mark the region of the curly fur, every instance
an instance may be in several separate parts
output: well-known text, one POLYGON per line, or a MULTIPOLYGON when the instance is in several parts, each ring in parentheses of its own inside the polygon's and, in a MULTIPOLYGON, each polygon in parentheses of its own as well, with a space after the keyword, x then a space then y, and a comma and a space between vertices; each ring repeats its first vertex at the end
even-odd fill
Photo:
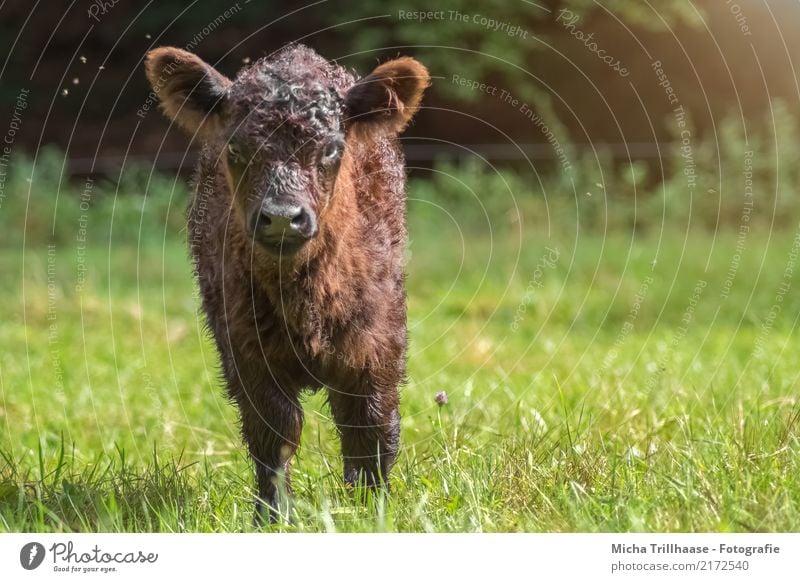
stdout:
POLYGON ((302 390, 326 388, 330 406, 341 437, 346 483, 375 486, 387 479, 399 445, 399 387, 405 376, 407 335, 403 261, 405 241, 405 168, 395 133, 408 123, 428 82, 426 69, 411 59, 375 71, 366 90, 354 76, 303 46, 292 46, 245 69, 228 85, 197 57, 180 77, 179 93, 162 92, 166 112, 173 117, 183 107, 193 116, 187 124, 199 129, 212 117, 216 130, 207 138, 195 180, 195 193, 188 210, 188 237, 208 324, 216 342, 229 395, 240 409, 243 435, 256 466, 260 514, 275 517, 279 499, 274 477, 281 471, 288 477, 288 464, 299 443, 304 413, 299 400, 302 390), (270 188, 280 188, 281 195, 304 200, 318 217, 319 233, 291 257, 264 251, 248 230, 247 216, 270 188), (222 109, 209 108, 205 90, 196 102, 186 82, 194 70, 195 86, 210 78, 226 89, 222 109), (317 164, 321 147, 340 139, 345 149, 332 176, 317 164), (247 152, 242 163, 230 158, 230 145, 247 152), (410 80, 397 81, 386 71, 414 74, 410 80))

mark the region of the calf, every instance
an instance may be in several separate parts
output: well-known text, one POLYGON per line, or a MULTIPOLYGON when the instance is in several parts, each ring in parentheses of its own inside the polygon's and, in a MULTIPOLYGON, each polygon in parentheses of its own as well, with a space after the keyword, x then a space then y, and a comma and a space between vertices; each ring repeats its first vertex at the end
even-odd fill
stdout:
POLYGON ((293 45, 246 68, 231 81, 195 55, 176 48, 159 47, 146 56, 146 74, 167 116, 204 143, 188 213, 188 236, 208 325, 215 339, 229 396, 240 409, 243 436, 255 465, 257 485, 256 520, 275 520, 280 513, 276 480, 282 473, 288 482, 289 463, 299 444, 304 414, 299 399, 302 390, 326 387, 329 404, 341 438, 346 484, 374 487, 384 483, 397 453, 399 436, 398 385, 404 380, 407 337, 403 261, 405 240, 405 168, 396 138, 416 112, 430 78, 424 66, 407 56, 386 62, 360 80, 303 45, 293 45))

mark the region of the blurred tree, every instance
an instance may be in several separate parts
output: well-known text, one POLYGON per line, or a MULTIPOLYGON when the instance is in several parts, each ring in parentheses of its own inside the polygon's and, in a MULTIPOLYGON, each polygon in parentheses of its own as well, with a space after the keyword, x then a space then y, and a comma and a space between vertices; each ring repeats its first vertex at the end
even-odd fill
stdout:
MULTIPOLYGON (((657 0, 657 4, 627 0, 508 0, 449 0, 441 5, 426 0, 363 0, 359 2, 334 2, 322 11, 332 29, 339 32, 342 47, 347 49, 346 57, 361 71, 368 71, 379 59, 403 53, 416 55, 427 65, 436 84, 436 95, 446 103, 487 101, 484 94, 452 82, 453 75, 506 88, 520 101, 529 104, 560 143, 571 143, 568 118, 574 116, 559 107, 558 99, 541 75, 548 69, 547 80, 552 80, 554 67, 563 66, 560 58, 553 58, 552 53, 563 49, 571 31, 597 32, 597 21, 617 20, 640 31, 650 32, 679 24, 693 26, 702 23, 701 13, 690 3, 678 0, 657 0), (566 25, 569 21, 575 26, 568 30, 566 25)), ((611 54, 614 50, 615 37, 597 39, 611 54)), ((573 158, 574 152, 565 144, 566 155, 573 158)), ((596 66, 595 73, 604 67, 596 66)))
POLYGON ((181 150, 186 140, 179 131, 163 134, 164 120, 155 110, 141 117, 138 112, 150 92, 141 70, 145 52, 160 44, 187 47, 232 76, 243 66, 292 42, 306 43, 325 56, 365 74, 379 61, 402 54, 415 55, 429 67, 436 84, 426 97, 426 107, 404 137, 439 140, 459 144, 501 143, 508 137, 527 143, 545 144, 550 139, 544 129, 522 118, 518 107, 453 82, 454 75, 506 89, 537 113, 562 143, 670 141, 675 113, 650 65, 661 60, 674 90, 696 126, 695 138, 713 138, 721 118, 729 115, 763 125, 762 114, 778 96, 796 116, 800 110, 800 92, 793 72, 800 58, 800 36, 790 34, 800 15, 800 4, 709 0, 452 0, 439 4, 422 0, 291 0, 287 2, 168 0, 141 3, 133 0, 33 3, 26 0, 0 1, 0 122, 10 119, 19 90, 30 89, 29 106, 16 147, 34 150, 44 143, 56 143, 72 157, 181 150), (576 32, 594 35, 598 46, 622 61, 631 74, 622 78, 576 36, 576 32), (437 18, 419 19, 412 12, 440 12, 437 18), (106 6, 96 19, 87 14, 90 6, 106 6), (576 17, 574 28, 564 25, 576 17))
MULTIPOLYGON (((499 75, 523 97, 539 103, 543 97, 534 82, 530 65, 551 43, 553 37, 564 36, 564 18, 578 17, 582 28, 596 15, 608 16, 646 28, 664 29, 664 22, 672 25, 677 23, 700 24, 699 12, 691 4, 678 0, 658 0, 657 5, 627 0, 607 0, 602 4, 594 0, 448 0, 445 7, 426 0, 363 0, 359 2, 340 2, 335 9, 324 10, 330 26, 340 28, 345 33, 355 61, 366 66, 377 57, 376 51, 395 46, 397 51, 417 48, 434 75, 454 71, 465 78, 481 80, 499 75), (356 27, 348 23, 370 19, 356 27)), ((482 97, 478 92, 462 91, 454 84, 443 84, 438 90, 452 99, 476 100, 482 97)))

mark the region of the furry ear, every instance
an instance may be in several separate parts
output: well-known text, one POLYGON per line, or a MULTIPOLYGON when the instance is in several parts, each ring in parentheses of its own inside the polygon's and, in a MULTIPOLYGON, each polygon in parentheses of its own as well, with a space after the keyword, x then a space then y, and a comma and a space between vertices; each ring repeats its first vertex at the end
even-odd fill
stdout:
POLYGON ((174 120, 184 129, 192 135, 199 132, 207 136, 219 127, 219 114, 231 81, 197 56, 184 50, 170 47, 161 47, 148 52, 145 62, 146 75, 154 92, 160 99, 162 108, 167 116, 174 120))
POLYGON ((402 132, 418 109, 424 90, 430 85, 430 77, 427 70, 421 63, 410 57, 402 57, 379 65, 371 74, 358 81, 347 93, 345 100, 349 121, 355 124, 382 129, 398 133, 402 132))

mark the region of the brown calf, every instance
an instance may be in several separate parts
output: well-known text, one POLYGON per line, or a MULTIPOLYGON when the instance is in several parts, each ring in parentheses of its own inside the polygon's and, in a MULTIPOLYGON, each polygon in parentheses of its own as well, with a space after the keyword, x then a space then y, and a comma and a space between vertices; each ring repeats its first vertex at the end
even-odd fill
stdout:
POLYGON ((232 81, 193 54, 174 48, 158 48, 147 54, 146 74, 167 115, 204 144, 188 215, 188 236, 208 323, 219 351, 228 392, 240 410, 243 436, 255 464, 258 490, 256 519, 276 519, 279 513, 277 475, 288 475, 289 462, 299 443, 304 415, 299 400, 301 390, 325 388, 341 439, 346 484, 376 486, 385 480, 397 453, 399 434, 398 385, 404 380, 407 336, 403 261, 405 240, 405 168, 396 138, 417 110, 429 77, 425 67, 410 57, 386 62, 360 80, 303 46, 293 45, 242 70, 232 81))

